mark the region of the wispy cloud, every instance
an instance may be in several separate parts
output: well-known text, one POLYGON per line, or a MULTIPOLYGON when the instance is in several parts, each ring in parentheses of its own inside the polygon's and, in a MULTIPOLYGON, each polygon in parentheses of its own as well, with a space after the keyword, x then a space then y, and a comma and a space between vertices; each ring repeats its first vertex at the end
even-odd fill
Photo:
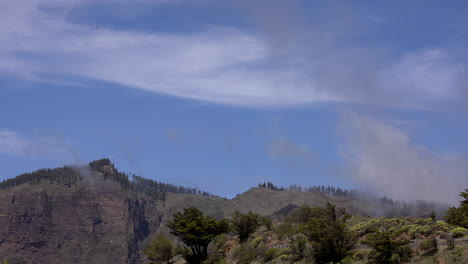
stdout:
POLYGON ((21 154, 27 152, 27 151, 30 147, 29 141, 20 135, 18 132, 5 129, 0 129, 0 153, 9 154, 21 154))
POLYGON ((44 154, 70 152, 70 143, 65 140, 60 136, 27 136, 22 133, 18 131, 2 128, 0 128, 0 154, 9 155, 22 156, 44 154))
POLYGON ((352 112, 347 112, 343 114, 343 118, 340 128, 345 140, 345 145, 342 150, 350 169, 349 173, 359 185, 368 187, 375 191, 396 199, 422 199, 455 203, 458 199, 458 194, 468 183, 467 173, 467 158, 454 154, 437 154, 424 147, 413 143, 406 131, 368 117, 352 112))
MULTIPOLYGON (((453 59, 454 55, 445 47, 419 49, 401 54, 396 60, 388 61, 388 57, 381 55, 383 50, 352 46, 348 49, 339 44, 352 30, 352 16, 344 15, 334 23, 322 22, 316 25, 300 25, 281 18, 282 9, 273 6, 279 26, 270 27, 271 17, 258 17, 272 37, 229 27, 208 27, 201 31, 184 34, 108 29, 73 23, 66 19, 65 13, 70 12, 70 5, 75 4, 85 5, 94 1, 81 1, 73 2, 25 0, 21 1, 3 1, 0 6, 0 72, 17 78, 47 81, 61 80, 61 74, 96 79, 154 92, 218 103, 248 106, 283 106, 322 102, 350 102, 404 105, 415 103, 423 105, 437 103, 448 104, 460 99, 467 82, 462 77, 466 72, 466 65, 453 59), (324 24, 328 26, 324 29, 319 28, 324 24), (399 101, 404 96, 405 102, 399 101)), ((287 17, 298 12, 296 8, 285 8, 287 17)), ((343 14, 347 14, 346 9, 340 9, 343 14)))

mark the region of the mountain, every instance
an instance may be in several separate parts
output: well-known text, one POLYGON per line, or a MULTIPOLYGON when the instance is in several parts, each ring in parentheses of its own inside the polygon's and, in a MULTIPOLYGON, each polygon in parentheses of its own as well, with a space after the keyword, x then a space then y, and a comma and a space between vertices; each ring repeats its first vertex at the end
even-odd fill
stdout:
POLYGON ((141 252, 155 232, 166 229, 164 224, 174 213, 191 206, 196 206, 205 213, 219 219, 230 217, 236 209, 241 212, 251 211, 275 219, 281 219, 292 210, 301 205, 323 205, 328 201, 353 214, 368 215, 375 211, 376 206, 353 197, 337 197, 318 192, 275 191, 264 188, 253 188, 232 199, 220 198, 195 189, 166 184, 138 177, 129 178, 126 174, 118 171, 108 159, 102 159, 80 167, 70 166, 54 169, 46 169, 24 174, 0 183, 0 260, 8 259, 10 263, 143 263, 145 259, 141 252))

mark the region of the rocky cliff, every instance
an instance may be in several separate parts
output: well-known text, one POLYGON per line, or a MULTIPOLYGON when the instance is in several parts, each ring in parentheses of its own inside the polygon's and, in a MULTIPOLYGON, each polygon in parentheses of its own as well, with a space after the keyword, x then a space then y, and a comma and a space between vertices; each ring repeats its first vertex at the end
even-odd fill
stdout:
POLYGON ((59 184, 44 182, 37 184, 26 184, 0 191, 0 260, 8 259, 10 263, 14 262, 25 263, 137 263, 142 261, 140 254, 141 243, 160 226, 160 214, 157 202, 146 196, 124 188, 116 181, 105 179, 98 173, 92 173, 70 187, 59 184))

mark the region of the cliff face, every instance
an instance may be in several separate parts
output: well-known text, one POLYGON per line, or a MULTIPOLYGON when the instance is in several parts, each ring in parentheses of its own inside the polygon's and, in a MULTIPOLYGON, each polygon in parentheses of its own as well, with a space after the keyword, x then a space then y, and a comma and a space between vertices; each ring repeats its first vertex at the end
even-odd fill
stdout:
POLYGON ((126 190, 122 190, 116 182, 94 179, 92 183, 83 181, 77 186, 71 187, 49 184, 31 185, 27 184, 10 189, 0 191, 0 260, 7 259, 27 263, 137 263, 141 261, 139 253, 141 242, 157 229, 160 223, 160 214, 157 208, 157 204, 149 197, 126 190))

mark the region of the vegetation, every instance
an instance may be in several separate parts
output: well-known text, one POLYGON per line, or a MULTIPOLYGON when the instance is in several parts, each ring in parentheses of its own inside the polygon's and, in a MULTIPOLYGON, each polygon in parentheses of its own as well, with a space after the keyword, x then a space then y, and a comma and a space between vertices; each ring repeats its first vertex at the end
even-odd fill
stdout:
POLYGON ((464 200, 461 201, 459 207, 451 207, 447 212, 445 219, 449 224, 456 225, 464 228, 468 228, 468 189, 464 190, 466 191, 460 193, 460 195, 464 200))
POLYGON ((171 240, 161 233, 157 233, 154 237, 149 245, 143 251, 149 260, 154 264, 159 263, 169 263, 172 258, 174 249, 174 245, 171 240))
POLYGON ((385 196, 381 197, 358 189, 347 189, 339 187, 319 185, 313 186, 304 186, 293 185, 286 187, 277 186, 270 182, 258 183, 258 187, 278 191, 303 192, 313 192, 326 194, 331 196, 352 198, 358 201, 368 205, 371 210, 372 215, 378 216, 393 217, 409 216, 416 217, 422 217, 426 218, 430 217, 436 220, 436 216, 445 214, 446 209, 448 205, 420 200, 412 201, 404 201, 394 200, 385 196))
POLYGON ((370 264, 396 264, 410 260, 412 255, 412 249, 408 246, 409 242, 408 240, 400 240, 395 238, 395 234, 387 231, 376 231, 368 236, 368 240, 363 243, 373 248, 368 257, 370 264))
POLYGON ((235 210, 234 215, 232 220, 231 220, 233 228, 236 233, 239 237, 240 243, 244 243, 248 240, 252 233, 256 231, 259 226, 259 218, 258 214, 254 214, 250 211, 246 214, 242 214, 235 210))
POLYGON ((204 216, 202 212, 195 207, 185 208, 182 213, 180 212, 174 214, 173 219, 166 224, 171 229, 170 233, 178 237, 189 248, 182 248, 181 250, 187 262, 191 264, 198 264, 207 259, 208 255, 207 249, 210 242, 217 236, 221 234, 229 232, 229 224, 227 220, 223 220, 217 221, 213 218, 209 216, 204 216))
POLYGON ((436 253, 438 249, 438 243, 436 238, 435 237, 431 237, 430 239, 422 241, 419 246, 420 251, 425 255, 432 255, 436 253))
MULTIPOLYGON (((468 253, 456 238, 468 238, 468 189, 459 194, 463 199, 458 207, 452 207, 448 211, 444 221, 436 221, 443 214, 436 210, 434 204, 422 201, 406 202, 393 200, 386 197, 374 197, 361 191, 341 189, 330 186, 314 186, 306 188, 295 186, 284 188, 269 182, 259 184, 259 187, 277 191, 321 192, 329 195, 354 198, 341 198, 335 200, 358 201, 362 199, 375 200, 375 204, 369 204, 383 210, 382 217, 350 216, 329 203, 324 207, 312 207, 305 204, 295 209, 293 204, 283 215, 292 210, 281 222, 274 222, 269 218, 251 212, 244 214, 236 212, 231 219, 218 221, 211 217, 205 215, 195 207, 187 208, 182 212, 174 214, 173 219, 167 223, 171 233, 179 238, 185 245, 176 248, 169 238, 161 234, 155 236, 144 252, 153 263, 169 263, 173 255, 180 252, 189 263, 300 263, 401 263, 411 261, 418 261, 427 257, 434 262, 445 263, 437 258, 447 259, 446 263, 468 263, 468 253), (227 251, 226 255, 208 255, 208 252, 222 252, 227 251), (424 215, 424 218, 408 217, 413 214, 424 215), (386 215, 404 215, 404 217, 383 217, 386 215), (411 242, 413 247, 409 247, 410 239, 419 240, 411 242), (229 222, 233 232, 226 234, 230 231, 229 222)), ((164 200, 168 192, 194 194, 208 197, 212 195, 197 189, 168 184, 134 175, 130 176, 117 170, 109 159, 100 159, 81 167, 69 166, 53 169, 44 169, 30 173, 26 173, 0 183, 0 190, 22 185, 51 184, 64 186, 71 188, 90 176, 117 182, 125 191, 144 193, 158 200, 164 200)), ((10 263, 16 263, 15 259, 9 258, 10 263)), ((325 198, 319 202, 325 201, 326 195, 319 195, 325 198)))
POLYGON ((78 171, 74 167, 68 166, 52 169, 42 169, 35 172, 22 174, 14 178, 4 180, 0 184, 0 190, 5 189, 11 188, 17 186, 28 183, 32 185, 40 184, 42 182, 48 182, 53 184, 57 184, 65 186, 70 187, 77 183, 82 177, 78 171))
POLYGON ((271 182, 262 182, 264 183, 260 183, 259 182, 258 187, 276 191, 283 191, 286 189, 282 187, 279 187, 275 185, 271 182))
POLYGON ((149 179, 140 176, 134 175, 132 177, 132 186, 138 191, 146 194, 159 200, 165 200, 166 193, 170 192, 175 193, 185 193, 203 196, 206 197, 214 196, 207 192, 199 190, 195 188, 191 188, 169 184, 149 179))
POLYGON ((339 262, 346 257, 347 253, 352 249, 353 249, 356 243, 356 238, 350 231, 345 223, 348 217, 347 215, 340 217, 337 216, 335 206, 329 203, 328 202, 325 208, 316 207, 312 209, 313 213, 312 217, 309 219, 304 229, 312 246, 312 253, 316 262, 321 263, 339 262))
POLYGON ((164 200, 167 192, 178 193, 186 193, 209 197, 214 195, 207 192, 193 188, 164 183, 150 179, 147 179, 136 175, 132 175, 131 180, 127 174, 117 170, 109 159, 101 159, 90 162, 87 166, 68 166, 52 169, 42 169, 34 172, 22 174, 13 178, 4 180, 0 184, 0 190, 6 189, 25 184, 37 185, 44 182, 69 187, 75 186, 80 181, 87 177, 93 177, 92 174, 96 174, 105 179, 112 180, 119 183, 122 188, 127 189, 132 189, 138 192, 144 193, 158 200, 164 200))

